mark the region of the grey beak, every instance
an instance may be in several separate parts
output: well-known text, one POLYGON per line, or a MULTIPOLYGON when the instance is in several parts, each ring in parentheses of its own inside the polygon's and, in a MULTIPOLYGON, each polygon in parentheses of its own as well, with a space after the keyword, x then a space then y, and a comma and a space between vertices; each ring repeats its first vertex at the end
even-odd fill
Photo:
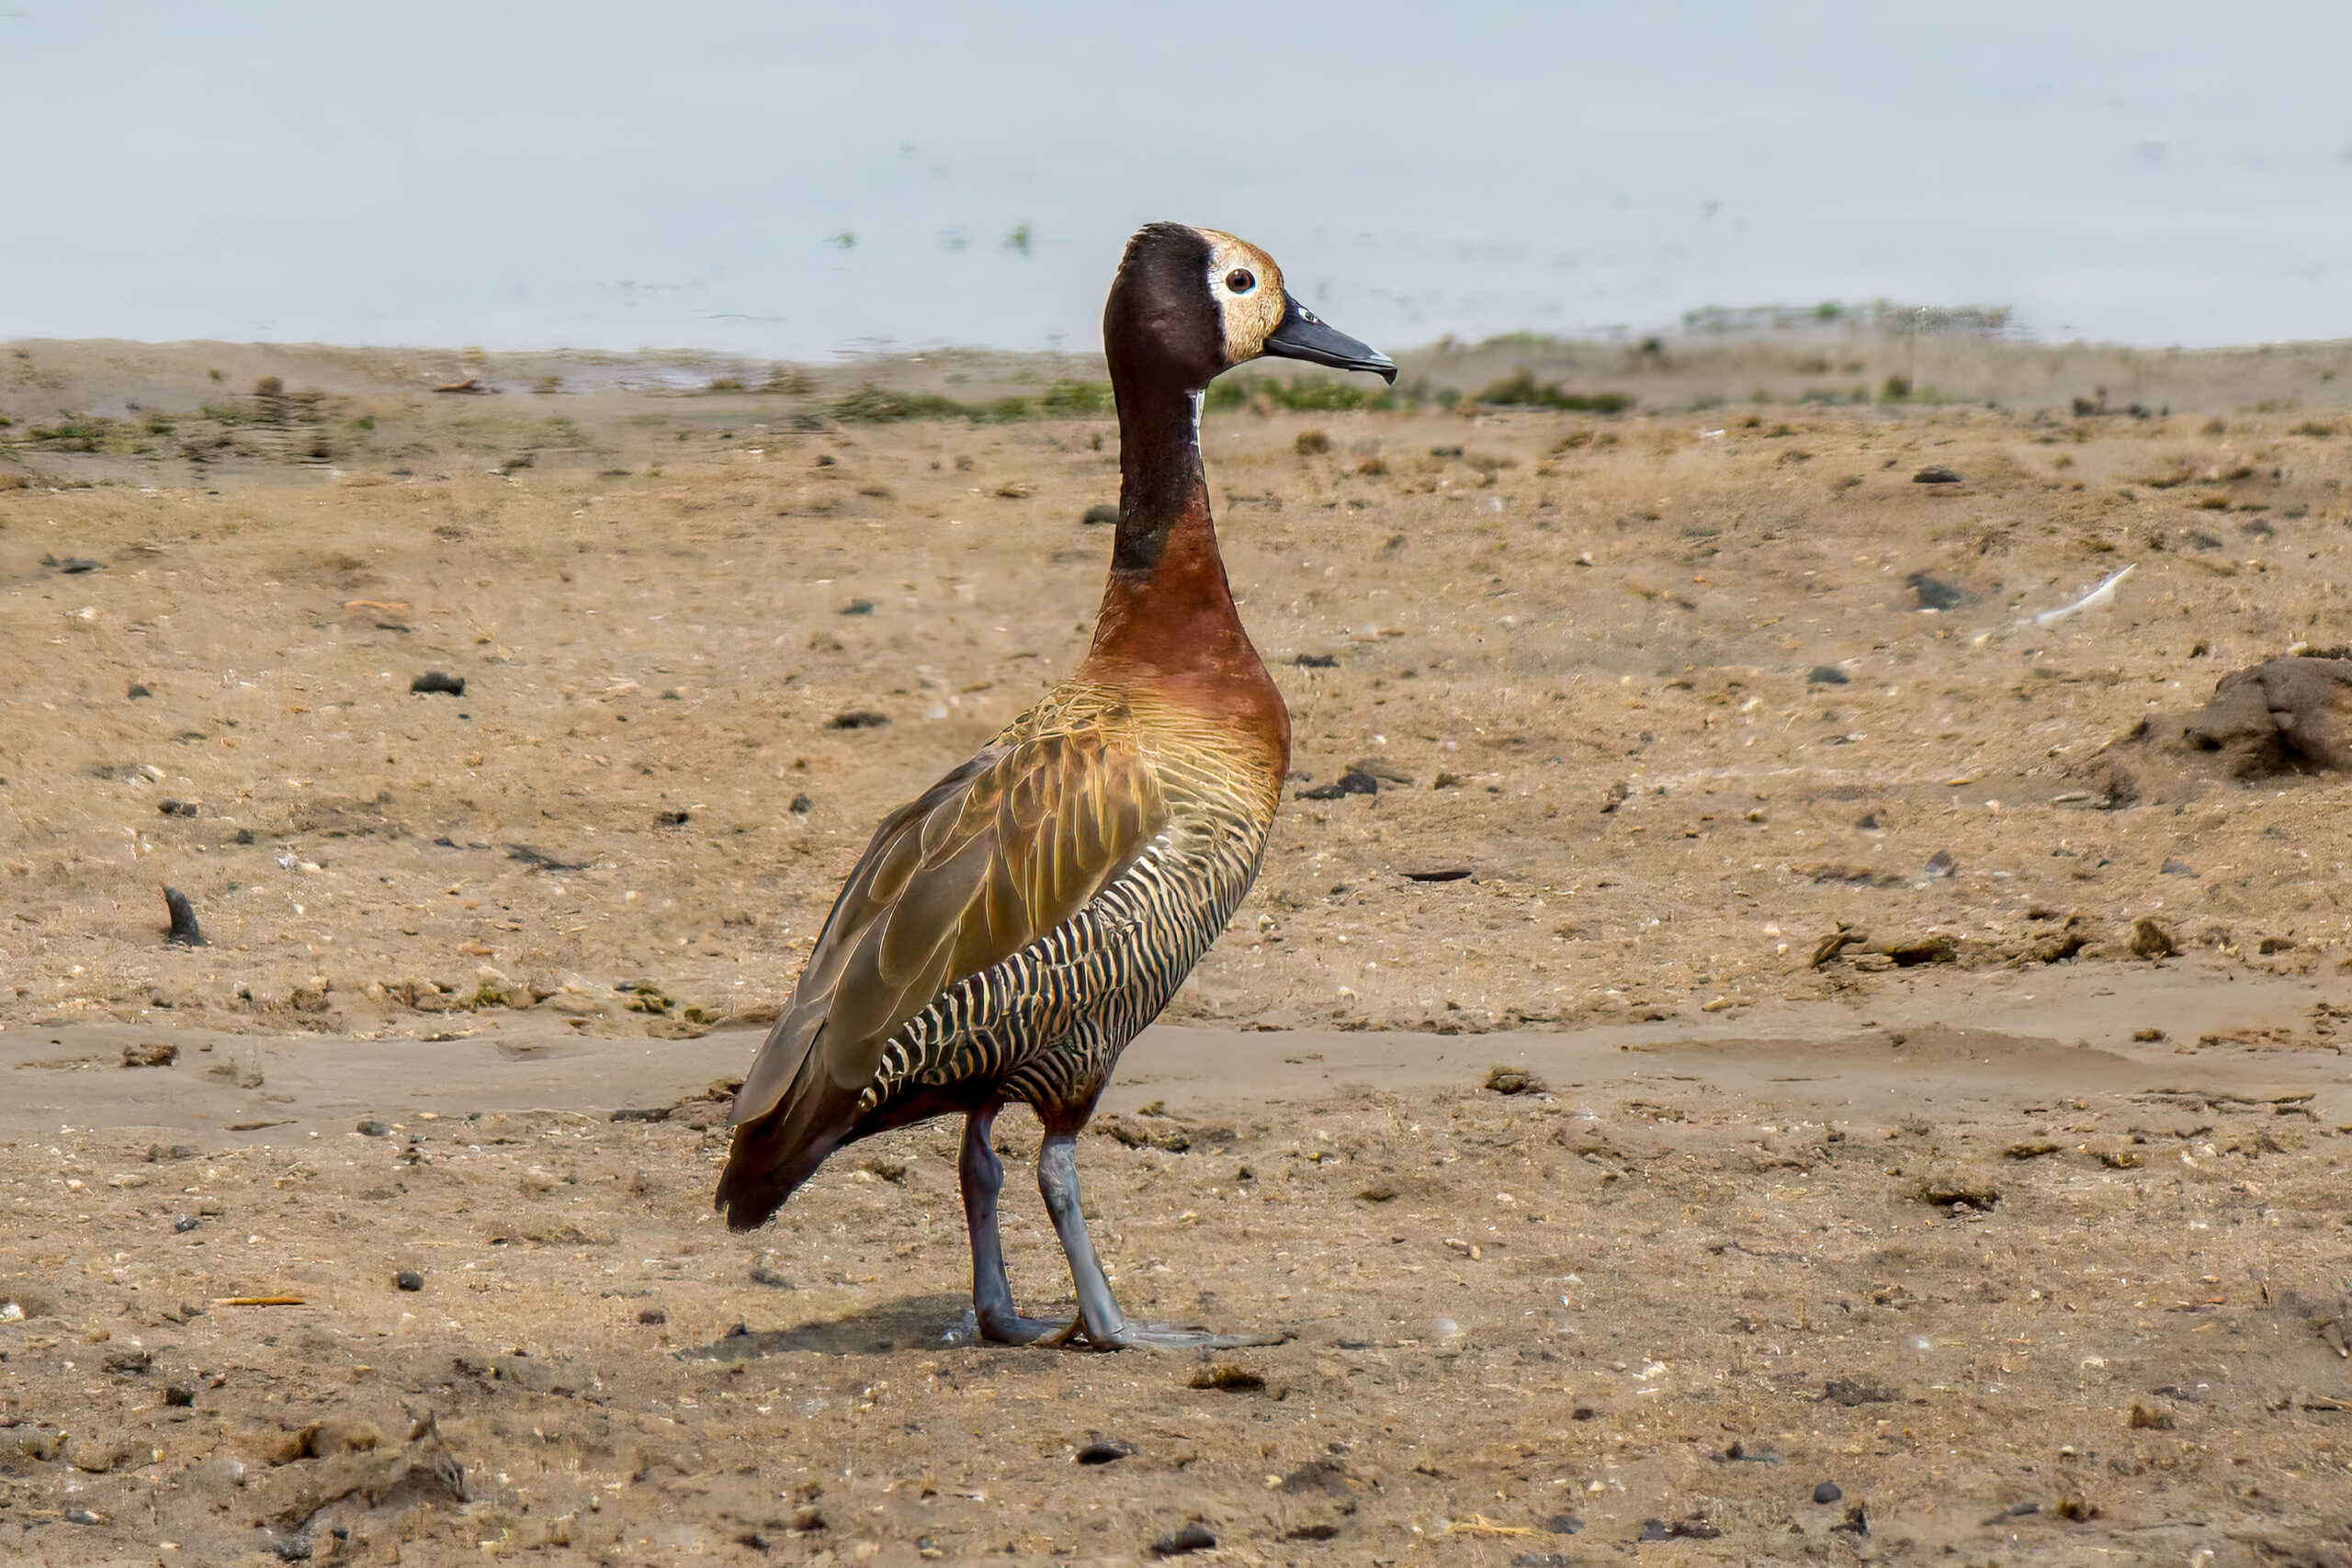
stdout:
POLYGON ((1365 371, 1380 375, 1386 383, 1393 384, 1398 373, 1396 365, 1385 355, 1326 324, 1285 291, 1285 313, 1282 321, 1265 342, 1263 353, 1351 371, 1365 371))

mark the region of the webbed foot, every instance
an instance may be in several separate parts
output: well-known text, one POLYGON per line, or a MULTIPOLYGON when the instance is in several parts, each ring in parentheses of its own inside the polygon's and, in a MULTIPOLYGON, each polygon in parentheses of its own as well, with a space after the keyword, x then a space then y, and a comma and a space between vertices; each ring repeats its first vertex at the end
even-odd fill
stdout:
POLYGON ((1075 1340, 1098 1350, 1143 1349, 1169 1352, 1229 1349, 1283 1344, 1294 1337, 1289 1333, 1250 1332, 1222 1335, 1200 1328, 1128 1320, 1101 1336, 1074 1324, 1074 1334, 1065 1335, 1064 1341, 1075 1340))
POLYGON ((1074 1318, 1067 1323, 1057 1319, 1040 1319, 1023 1316, 1015 1312, 978 1314, 977 1319, 979 1337, 983 1340, 1002 1345, 1023 1346, 1041 1343, 1055 1346, 1066 1344, 1080 1328, 1080 1320, 1074 1318))

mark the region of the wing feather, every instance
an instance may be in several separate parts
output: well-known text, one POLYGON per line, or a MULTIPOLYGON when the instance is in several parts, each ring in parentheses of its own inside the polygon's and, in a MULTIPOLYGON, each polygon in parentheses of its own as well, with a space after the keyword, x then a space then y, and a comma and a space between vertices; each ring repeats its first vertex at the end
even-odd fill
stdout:
POLYGON ((1069 919, 1140 853, 1169 816, 1156 776, 1133 742, 1114 732, 1059 729, 994 743, 885 820, 845 883, 809 956, 793 998, 756 1055, 729 1118, 738 1133, 718 1199, 738 1229, 761 1224, 857 1124, 859 1094, 874 1081, 888 1039, 949 986, 1001 962, 1069 919))

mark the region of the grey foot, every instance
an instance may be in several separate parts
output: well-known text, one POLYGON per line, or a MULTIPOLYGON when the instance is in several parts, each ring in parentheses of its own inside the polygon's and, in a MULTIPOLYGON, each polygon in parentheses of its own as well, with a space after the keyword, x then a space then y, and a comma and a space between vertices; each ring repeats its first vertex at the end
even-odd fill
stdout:
POLYGON ((1071 1334, 1079 1328, 1078 1320, 1037 1319, 1007 1312, 977 1314, 978 1335, 985 1341, 1004 1345, 1023 1346, 1043 1342, 1057 1345, 1067 1342, 1071 1334))
POLYGON ((1294 1337, 1288 1332, 1218 1334, 1203 1329, 1128 1320, 1116 1329, 1099 1337, 1079 1325, 1067 1340, 1102 1350, 1143 1349, 1162 1351, 1216 1350, 1278 1345, 1294 1337))

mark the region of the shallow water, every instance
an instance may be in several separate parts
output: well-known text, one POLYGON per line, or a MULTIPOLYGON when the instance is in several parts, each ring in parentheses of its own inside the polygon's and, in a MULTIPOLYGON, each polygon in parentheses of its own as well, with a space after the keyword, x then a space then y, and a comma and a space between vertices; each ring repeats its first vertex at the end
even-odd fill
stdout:
POLYGON ((1452 13, 1388 3, 1160 10, 1034 4, 1018 20, 936 0, 824 12, 722 2, 664 17, 600 1, 555 12, 424 4, 399 13, 262 5, 153 12, 127 28, 102 10, 22 0, 0 16, 0 143, 13 150, 0 334, 593 347, 684 346, 802 357, 890 344, 1091 348, 1104 276, 1136 222, 1169 216, 1243 231, 1285 260, 1298 291, 1352 332, 1393 346, 1509 332, 1657 331, 1695 307, 1831 299, 2008 303, 2038 335, 2187 344, 2352 334, 2352 122, 2330 77, 2352 39, 2352 10, 2324 3, 2269 5, 2228 18, 2183 4, 1968 7, 1485 6, 1452 13))

